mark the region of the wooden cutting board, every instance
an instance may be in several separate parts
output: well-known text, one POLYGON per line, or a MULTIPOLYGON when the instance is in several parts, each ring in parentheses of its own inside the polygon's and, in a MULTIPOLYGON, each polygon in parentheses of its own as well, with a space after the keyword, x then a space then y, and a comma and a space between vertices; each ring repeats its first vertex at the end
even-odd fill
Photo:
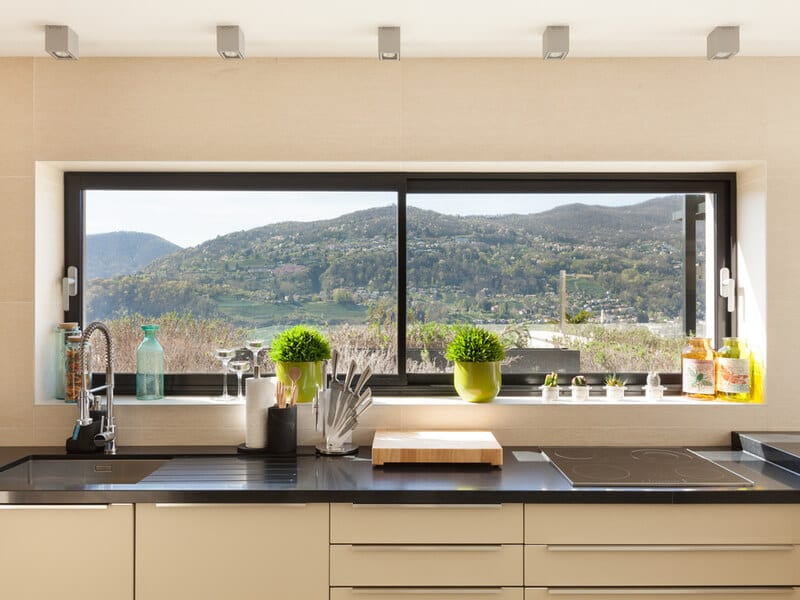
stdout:
POLYGON ((503 453, 502 448, 492 433, 487 431, 376 431, 372 447, 372 465, 383 465, 387 463, 486 463, 496 466, 501 466, 503 462, 503 453))

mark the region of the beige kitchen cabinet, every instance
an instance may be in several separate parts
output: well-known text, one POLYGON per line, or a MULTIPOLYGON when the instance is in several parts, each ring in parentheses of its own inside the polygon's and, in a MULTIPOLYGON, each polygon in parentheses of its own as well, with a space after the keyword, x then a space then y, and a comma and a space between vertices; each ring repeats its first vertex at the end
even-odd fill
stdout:
POLYGON ((301 598, 305 600, 327 600, 329 596, 328 568, 329 512, 328 504, 136 504, 136 600, 172 600, 179 598, 198 600, 218 600, 222 598, 234 598, 238 600, 262 600, 266 598, 301 598))
POLYGON ((525 544, 744 544, 789 544, 800 543, 800 505, 794 504, 526 504, 525 509, 525 544))
POLYGON ((134 544, 134 510, 132 505, 103 505, 0 505, 0 598, 34 600, 83 600, 92 595, 123 600, 134 600, 134 544))
POLYGON ((566 586, 789 586, 800 583, 800 548, 792 545, 720 545, 716 546, 638 545, 589 545, 583 546, 561 545, 525 545, 525 584, 542 585, 551 587, 566 586))
POLYGON ((464 597, 521 598, 523 569, 523 511, 521 505, 371 505, 332 504, 331 511, 330 581, 332 599, 361 598, 383 598, 387 596, 442 597, 464 597))
POLYGON ((394 505, 337 503, 331 505, 331 542, 335 544, 359 543, 364 544, 457 544, 461 543, 470 544, 523 544, 523 506, 519 504, 410 504, 394 505))
POLYGON ((525 572, 526 600, 536 600, 554 595, 567 598, 598 597, 619 598, 668 596, 674 598, 715 597, 752 598, 776 595, 795 597, 800 580, 800 505, 650 505, 646 504, 624 505, 529 505, 525 506, 525 572), (749 587, 770 588, 761 595, 749 587), (602 588, 617 588, 614 592, 607 592, 602 588))
POLYGON ((331 586, 522 586, 523 553, 521 545, 458 544, 452 545, 421 544, 409 545, 335 545, 331 546, 331 586))

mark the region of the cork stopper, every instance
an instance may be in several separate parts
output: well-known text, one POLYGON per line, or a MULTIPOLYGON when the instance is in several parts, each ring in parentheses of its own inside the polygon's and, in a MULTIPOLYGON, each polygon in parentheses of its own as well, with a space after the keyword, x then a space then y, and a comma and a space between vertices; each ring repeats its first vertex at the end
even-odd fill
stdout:
POLYGON ((63 322, 65 323, 60 323, 58 326, 59 329, 68 330, 74 330, 79 328, 79 323, 77 322, 63 322))
POLYGON ((82 335, 69 335, 71 336, 67 336, 67 341, 71 343, 80 343, 82 339, 82 335))

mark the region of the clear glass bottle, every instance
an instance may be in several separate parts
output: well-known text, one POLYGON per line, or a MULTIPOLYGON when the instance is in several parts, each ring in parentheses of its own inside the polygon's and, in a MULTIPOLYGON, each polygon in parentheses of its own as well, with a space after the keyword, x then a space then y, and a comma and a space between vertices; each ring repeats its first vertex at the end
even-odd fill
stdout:
POLYGON ((137 348, 136 359, 137 366, 136 379, 136 397, 140 400, 155 400, 164 398, 164 352, 162 347, 155 336, 160 326, 153 324, 141 325, 145 335, 144 339, 137 348))
POLYGON ((65 399, 66 379, 66 345, 68 336, 80 335, 81 331, 77 322, 66 322, 59 324, 56 328, 55 355, 55 385, 54 398, 63 400, 65 399))
POLYGON ((682 394, 690 398, 707 399, 715 399, 715 373, 714 352, 709 338, 689 338, 681 354, 682 374, 682 394))
POLYGON ((752 382, 753 366, 751 353, 745 341, 739 338, 729 337, 723 339, 723 346, 716 352, 716 380, 717 398, 728 401, 741 402, 750 402, 752 395, 752 382))
MULTIPOLYGON (((69 403, 77 403, 84 384, 84 375, 80 359, 82 336, 78 334, 67 336, 65 351, 65 401, 69 403)), ((87 341, 84 359, 87 372, 91 372, 91 346, 87 341)))

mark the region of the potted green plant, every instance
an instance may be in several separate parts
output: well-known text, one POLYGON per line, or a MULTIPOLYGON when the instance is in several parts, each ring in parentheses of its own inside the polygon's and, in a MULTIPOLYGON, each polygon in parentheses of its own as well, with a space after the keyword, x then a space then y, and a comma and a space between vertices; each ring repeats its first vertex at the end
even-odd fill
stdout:
POLYGON ((587 385, 585 377, 581 375, 577 375, 571 379, 571 399, 577 401, 588 401, 591 386, 587 385))
POLYGON ((558 373, 554 372, 550 372, 545 377, 543 385, 541 387, 542 399, 546 401, 551 401, 558 400, 559 395, 558 380, 558 373))
POLYGON ((496 396, 501 386, 501 373, 500 362, 505 356, 505 351, 498 335, 483 328, 472 326, 466 326, 459 329, 447 348, 446 358, 454 363, 454 384, 457 392, 462 399, 472 402, 489 402, 496 396))
POLYGON ((290 387, 294 382, 298 388, 297 402, 309 402, 315 397, 317 385, 322 386, 323 380, 323 361, 331 358, 331 347, 327 339, 318 331, 311 327, 303 325, 297 325, 280 333, 273 339, 269 357, 276 363, 276 375, 279 381, 290 387))
POLYGON ((606 375, 605 380, 605 386, 607 399, 612 400, 623 400, 627 382, 627 381, 614 373, 606 375))

